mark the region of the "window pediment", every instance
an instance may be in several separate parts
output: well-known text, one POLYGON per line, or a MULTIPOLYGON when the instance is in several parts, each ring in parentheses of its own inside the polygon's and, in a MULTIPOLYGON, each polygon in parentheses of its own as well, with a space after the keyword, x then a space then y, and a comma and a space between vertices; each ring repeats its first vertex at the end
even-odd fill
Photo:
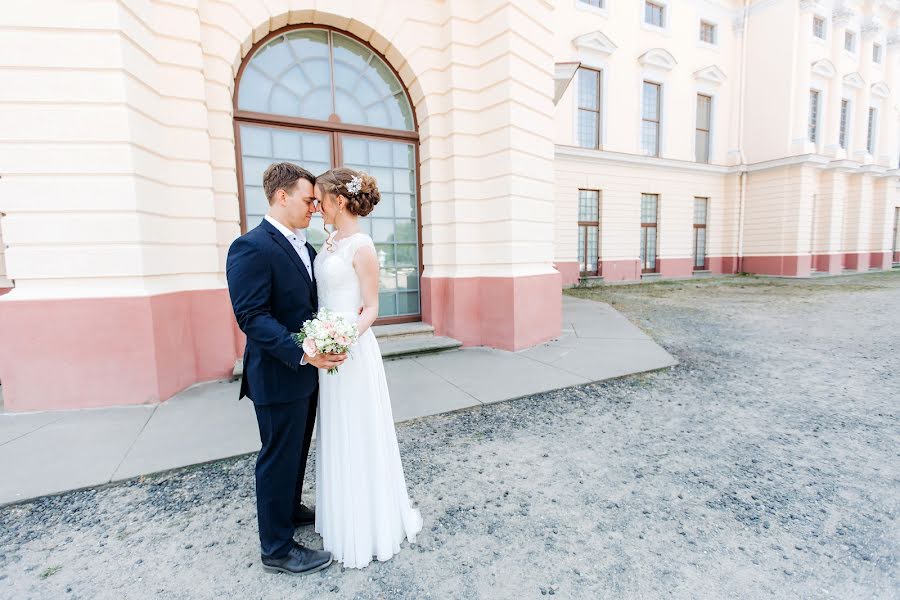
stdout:
POLYGON ((675 67, 677 63, 672 54, 662 48, 654 48, 641 55, 638 59, 639 63, 648 67, 652 67, 664 70, 669 71, 675 67))

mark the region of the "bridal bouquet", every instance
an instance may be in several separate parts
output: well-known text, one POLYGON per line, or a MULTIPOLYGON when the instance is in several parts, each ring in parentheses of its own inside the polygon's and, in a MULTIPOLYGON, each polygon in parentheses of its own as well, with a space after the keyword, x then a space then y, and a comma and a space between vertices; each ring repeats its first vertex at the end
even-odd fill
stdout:
MULTIPOLYGON (((293 334, 294 341, 311 357, 321 353, 332 354, 345 354, 358 337, 357 325, 326 309, 320 309, 314 319, 305 321, 300 332, 293 334)), ((329 374, 337 373, 337 367, 328 370, 329 374)))

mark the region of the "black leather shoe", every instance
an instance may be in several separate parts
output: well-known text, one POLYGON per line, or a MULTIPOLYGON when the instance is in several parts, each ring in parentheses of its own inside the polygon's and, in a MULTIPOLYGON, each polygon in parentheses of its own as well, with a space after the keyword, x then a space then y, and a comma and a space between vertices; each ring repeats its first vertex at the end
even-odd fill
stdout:
POLYGON ((295 509, 292 517, 294 526, 297 527, 312 525, 315 523, 315 511, 301 504, 299 507, 295 509))
POLYGON ((265 571, 271 573, 285 573, 297 575, 305 575, 320 571, 328 567, 333 560, 330 552, 313 550, 296 543, 285 557, 279 558, 268 558, 262 557, 262 563, 265 571))

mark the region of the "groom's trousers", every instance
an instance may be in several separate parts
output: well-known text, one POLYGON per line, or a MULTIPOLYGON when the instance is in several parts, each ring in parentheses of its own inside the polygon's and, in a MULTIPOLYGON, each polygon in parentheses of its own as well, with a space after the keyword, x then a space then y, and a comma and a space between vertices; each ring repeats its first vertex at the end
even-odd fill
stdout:
POLYGON ((304 476, 315 422, 318 390, 308 397, 298 398, 295 402, 269 405, 254 405, 257 417, 262 445, 256 464, 257 513, 262 555, 267 558, 280 558, 286 555, 292 546, 295 529, 293 522, 294 509, 300 504, 304 476))

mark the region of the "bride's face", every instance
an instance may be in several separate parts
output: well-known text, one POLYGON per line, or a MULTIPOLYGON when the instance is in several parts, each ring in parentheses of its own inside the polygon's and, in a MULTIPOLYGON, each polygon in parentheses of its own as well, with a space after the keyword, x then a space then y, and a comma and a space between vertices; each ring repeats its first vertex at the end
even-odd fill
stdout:
POLYGON ((326 194, 319 185, 315 185, 315 195, 320 212, 321 211, 325 225, 334 225, 336 216, 340 208, 340 197, 335 194, 326 194))

